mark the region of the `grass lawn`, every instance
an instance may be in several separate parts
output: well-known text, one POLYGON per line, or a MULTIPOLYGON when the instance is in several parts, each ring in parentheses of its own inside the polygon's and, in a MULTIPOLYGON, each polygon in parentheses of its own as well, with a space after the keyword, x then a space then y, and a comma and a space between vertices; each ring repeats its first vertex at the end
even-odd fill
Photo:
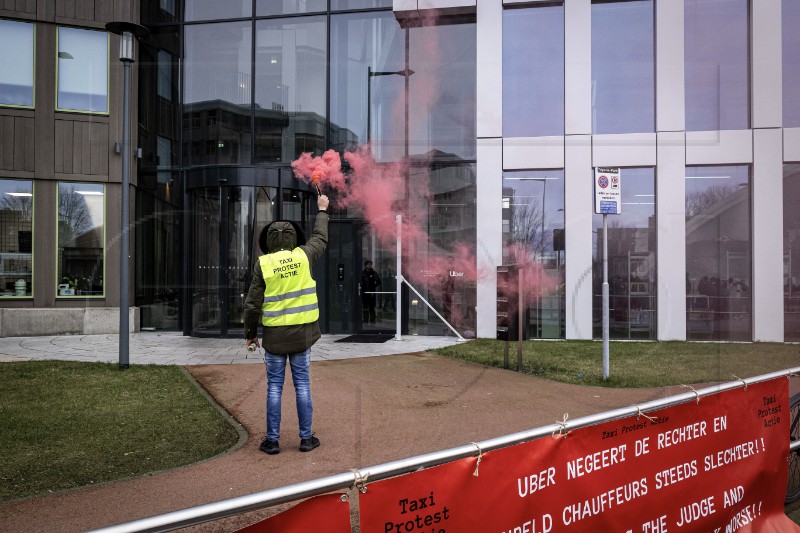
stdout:
MULTIPOLYGON (((800 366, 800 345, 780 343, 709 343, 687 342, 609 342, 609 380, 602 380, 602 343, 598 341, 540 341, 523 341, 522 369, 524 373, 560 382, 613 387, 648 387, 726 381, 753 376, 800 366)), ((458 345, 432 350, 438 354, 490 366, 504 367, 504 342, 491 339, 475 339, 458 345)), ((514 371, 517 367, 517 341, 509 342, 509 365, 514 371)))
POLYGON ((0 502, 7 500, 120 479, 195 462, 222 452, 238 442, 238 433, 176 366, 133 366, 123 372, 116 364, 49 361, 0 363, 0 449, 3 455, 0 465, 0 502))

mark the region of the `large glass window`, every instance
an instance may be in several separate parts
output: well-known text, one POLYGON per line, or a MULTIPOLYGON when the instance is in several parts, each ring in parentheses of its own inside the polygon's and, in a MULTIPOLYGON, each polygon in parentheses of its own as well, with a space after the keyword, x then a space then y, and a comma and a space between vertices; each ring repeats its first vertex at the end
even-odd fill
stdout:
MULTIPOLYGON (((331 99, 330 114, 331 144, 336 149, 342 151, 373 140, 366 129, 374 124, 376 129, 380 129, 389 117, 385 107, 387 102, 402 102, 404 79, 401 72, 404 67, 404 33, 391 13, 369 14, 338 14, 331 17, 331 99)), ((374 151, 381 151, 377 145, 374 151)))
POLYGON ((57 293, 59 297, 81 297, 104 296, 105 259, 105 189, 104 184, 60 182, 58 186, 58 239, 57 270, 57 293))
POLYGON ((327 45, 326 38, 326 18, 321 16, 282 20, 269 19, 256 22, 256 82, 255 87, 256 119, 256 162, 291 162, 303 152, 321 153, 325 150, 327 45))
POLYGON ((31 181, 0 179, 0 297, 32 297, 32 286, 33 256, 32 252, 33 232, 33 186, 31 181))
POLYGON ((412 157, 419 154, 428 159, 438 153, 448 154, 458 158, 470 160, 475 158, 476 134, 476 27, 474 23, 427 26, 410 29, 409 80, 409 124, 408 137, 409 153, 412 157))
POLYGON ((239 18, 252 16, 252 0, 227 0, 223 1, 215 0, 186 0, 185 5, 185 18, 187 21, 204 20, 215 20, 239 18))
POLYGON ((35 27, 33 23, 5 20, 0 20, 0 105, 27 107, 34 107, 34 43, 35 27))
POLYGON ((694 131, 748 129, 750 124, 749 111, 749 21, 748 0, 685 0, 685 112, 686 130, 694 131))
POLYGON ((694 340, 750 341, 752 336, 751 321, 751 255, 750 170, 748 166, 695 166, 686 168, 686 262, 687 320, 687 339, 694 340))
MULTIPOLYGON (((618 215, 607 215, 608 238, 609 328, 609 337, 619 339, 656 339, 656 231, 655 208, 655 180, 653 168, 622 168, 620 174, 622 189, 622 213, 618 215)), ((597 338, 602 337, 603 236, 603 215, 593 214, 593 335, 597 338)))
POLYGON ((502 195, 503 209, 503 263, 530 265, 535 269, 535 281, 537 286, 526 292, 531 295, 523 322, 526 326, 528 338, 563 338, 565 334, 565 301, 564 204, 564 170, 504 171, 502 195))
POLYGON ((797 96, 800 85, 800 30, 800 3, 796 0, 782 0, 782 56, 783 112, 783 127, 800 127, 800 100, 797 96))
POLYGON ((783 227, 784 249, 784 285, 785 341, 800 341, 800 211, 797 207, 800 203, 800 163, 784 164, 783 195, 783 227))
POLYGON ((654 8, 652 0, 629 0, 613 2, 592 2, 592 133, 603 134, 650 132, 655 131, 654 8))
POLYGON ((186 26, 185 32, 184 103, 184 162, 189 165, 230 164, 249 164, 251 160, 251 45, 252 26, 249 21, 186 26))
POLYGON ((521 137, 563 135, 564 131, 564 9, 562 5, 505 10, 503 16, 503 137, 521 137))
POLYGON ((108 61, 109 40, 106 32, 73 28, 62 27, 58 29, 58 79, 57 108, 61 110, 108 113, 108 88, 109 78, 108 61))

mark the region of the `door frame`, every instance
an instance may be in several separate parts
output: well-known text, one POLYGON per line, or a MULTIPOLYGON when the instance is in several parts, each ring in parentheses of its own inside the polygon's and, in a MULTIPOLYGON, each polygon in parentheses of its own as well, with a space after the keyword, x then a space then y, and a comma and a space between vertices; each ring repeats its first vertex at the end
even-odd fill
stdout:
MULTIPOLYGON (((363 238, 369 234, 368 225, 361 219, 330 219, 330 225, 340 225, 342 231, 349 233, 351 246, 350 265, 344 264, 344 273, 349 272, 353 279, 349 296, 347 314, 353 319, 348 321, 349 327, 342 327, 342 331, 333 332, 337 334, 394 334, 396 330, 396 321, 391 321, 391 327, 375 327, 365 328, 363 323, 362 304, 360 294, 360 285, 364 259, 363 250, 363 238)), ((337 269, 341 261, 329 255, 324 267, 323 284, 329 283, 338 284, 340 280, 337 269)), ((327 296, 332 292, 329 287, 325 286, 318 292, 324 296, 325 318, 324 322, 325 332, 332 332, 330 317, 327 311, 335 305, 340 305, 340 301, 333 301, 327 296)), ((381 288, 386 289, 389 283, 393 289, 394 280, 385 280, 381 278, 381 288)), ((334 254, 337 247, 329 242, 328 249, 325 254, 334 254)), ((400 306, 404 299, 395 297, 395 309, 400 306)), ((402 319, 407 321, 407 314, 403 312, 402 319)), ((407 329, 404 323, 403 329, 407 329)))

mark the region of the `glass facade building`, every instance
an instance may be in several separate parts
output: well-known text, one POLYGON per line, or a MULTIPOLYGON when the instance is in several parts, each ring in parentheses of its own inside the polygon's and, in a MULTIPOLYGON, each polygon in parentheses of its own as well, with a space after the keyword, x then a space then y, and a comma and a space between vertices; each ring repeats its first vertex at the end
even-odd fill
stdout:
POLYGON ((334 199, 329 250, 324 263, 316 265, 322 309, 321 327, 326 332, 394 331, 397 304, 405 307, 404 329, 412 333, 443 334, 450 331, 435 313, 444 314, 464 332, 475 332, 475 279, 452 286, 438 278, 451 272, 434 272, 443 260, 460 249, 475 250, 475 17, 469 16, 433 25, 401 25, 387 2, 322 2, 286 3, 242 1, 222 8, 215 2, 186 2, 184 18, 153 3, 142 21, 154 30, 142 43, 142 54, 152 61, 141 66, 147 73, 140 84, 139 141, 144 153, 138 170, 149 186, 141 187, 138 216, 151 221, 140 228, 142 242, 155 243, 138 261, 137 305, 142 306, 144 327, 181 329, 189 335, 241 336, 243 306, 252 268, 260 252, 256 240, 263 225, 280 218, 298 222, 307 232, 312 229, 316 197, 307 184, 294 176, 290 164, 305 152, 318 156, 331 148, 342 155, 369 146, 377 166, 405 165, 404 181, 418 181, 398 198, 398 213, 412 219, 427 237, 404 273, 434 309, 425 306, 419 298, 394 294, 394 250, 386 245, 387 237, 358 210, 334 199), (376 323, 361 322, 360 274, 364 260, 371 259, 384 280, 376 323))
MULTIPOLYGON (((611 336, 622 340, 800 341, 797 198, 800 157, 800 110, 795 88, 800 77, 800 8, 795 0, 760 3, 750 0, 594 0, 587 2, 336 0, 280 1, 142 0, 130 11, 151 32, 139 41, 134 69, 130 295, 143 327, 203 336, 240 337, 242 309, 263 226, 276 219, 290 219, 310 232, 316 210, 314 189, 293 174, 291 164, 302 154, 339 153, 352 187, 368 153, 369 171, 359 201, 327 188, 333 202, 329 249, 315 268, 324 333, 393 332, 399 309, 406 334, 453 335, 446 321, 463 336, 496 337, 497 266, 515 263, 532 266, 523 318, 526 338, 594 339, 600 336, 602 261, 609 264, 611 336), (622 214, 608 216, 608 257, 602 257, 602 217, 593 210, 593 168, 621 168, 622 214), (361 275, 365 260, 371 260, 383 283, 375 292, 377 321, 363 321, 361 275), (395 291, 397 214, 404 224, 403 274, 416 291, 395 291)), ((57 309, 67 313, 87 307, 119 308, 119 234, 124 229, 115 209, 120 199, 122 76, 116 57, 117 36, 104 31, 113 9, 80 9, 81 2, 58 3, 47 17, 19 1, 0 20, 0 308, 57 309)))

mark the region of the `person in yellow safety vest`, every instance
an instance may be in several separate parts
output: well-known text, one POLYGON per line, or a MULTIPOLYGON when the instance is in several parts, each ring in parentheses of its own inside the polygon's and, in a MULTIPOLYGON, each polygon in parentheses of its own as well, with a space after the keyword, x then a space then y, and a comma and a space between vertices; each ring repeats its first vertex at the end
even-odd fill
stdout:
POLYGON ((319 314, 316 284, 311 273, 311 265, 322 256, 328 241, 328 196, 320 195, 317 200, 318 211, 312 236, 306 241, 301 229, 296 223, 288 221, 276 221, 267 225, 260 234, 259 245, 264 254, 260 256, 254 268, 244 310, 246 348, 261 346, 258 337, 258 322, 263 326, 263 342, 267 380, 266 411, 266 435, 260 445, 260 450, 270 455, 279 453, 281 402, 287 359, 290 363, 299 424, 300 451, 307 452, 319 446, 321 441, 312 433, 313 408, 310 386, 310 348, 321 336, 318 321, 319 314))

